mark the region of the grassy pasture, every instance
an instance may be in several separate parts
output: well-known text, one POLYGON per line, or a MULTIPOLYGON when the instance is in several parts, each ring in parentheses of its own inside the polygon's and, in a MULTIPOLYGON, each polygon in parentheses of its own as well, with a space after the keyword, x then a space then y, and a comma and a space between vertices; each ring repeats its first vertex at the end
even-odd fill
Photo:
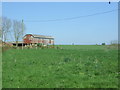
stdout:
POLYGON ((58 47, 64 48, 62 49, 56 49, 52 48, 42 49, 23 49, 25 50, 17 49, 10 49, 4 52, 3 53, 2 61, 3 73, 3 78, 2 84, 3 82, 3 88, 117 88, 118 86, 118 51, 115 49, 109 48, 109 50, 106 46, 88 45, 58 45, 58 47))

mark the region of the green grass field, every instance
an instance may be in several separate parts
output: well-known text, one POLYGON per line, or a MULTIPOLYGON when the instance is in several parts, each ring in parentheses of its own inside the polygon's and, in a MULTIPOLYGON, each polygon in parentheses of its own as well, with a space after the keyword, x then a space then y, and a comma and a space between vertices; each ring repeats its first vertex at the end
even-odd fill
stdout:
POLYGON ((52 48, 46 49, 23 49, 25 50, 17 49, 10 49, 4 52, 3 53, 3 59, 2 63, 3 69, 3 78, 2 85, 3 83, 3 88, 117 88, 118 86, 118 53, 117 49, 107 48, 107 46, 87 45, 60 45, 58 46, 64 48, 62 49, 56 49, 52 48))

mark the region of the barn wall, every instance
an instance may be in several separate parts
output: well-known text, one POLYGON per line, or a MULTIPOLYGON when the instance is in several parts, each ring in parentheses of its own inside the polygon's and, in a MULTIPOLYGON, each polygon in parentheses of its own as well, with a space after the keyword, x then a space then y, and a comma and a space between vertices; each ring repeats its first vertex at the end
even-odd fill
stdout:
POLYGON ((26 35, 23 40, 24 42, 25 43, 30 44, 31 42, 31 36, 33 35, 26 35))

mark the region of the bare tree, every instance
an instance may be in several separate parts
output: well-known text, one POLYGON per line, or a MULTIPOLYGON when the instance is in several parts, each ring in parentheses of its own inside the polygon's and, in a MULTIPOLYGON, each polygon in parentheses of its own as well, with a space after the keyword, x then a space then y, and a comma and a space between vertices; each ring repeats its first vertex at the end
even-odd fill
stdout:
POLYGON ((2 30, 0 25, 0 40, 2 40, 2 30))
POLYGON ((2 18, 0 16, 0 40, 2 40, 2 18))
POLYGON ((1 21, 0 24, 0 45, 2 45, 2 30, 1 21))
POLYGON ((10 27, 11 29, 12 24, 11 20, 6 17, 2 17, 2 39, 5 43, 8 38, 8 34, 10 31, 10 27))
POLYGON ((24 32, 25 28, 25 25, 20 21, 18 21, 14 20, 13 23, 13 31, 16 44, 16 48, 18 45, 18 41, 22 39, 23 37, 24 32))

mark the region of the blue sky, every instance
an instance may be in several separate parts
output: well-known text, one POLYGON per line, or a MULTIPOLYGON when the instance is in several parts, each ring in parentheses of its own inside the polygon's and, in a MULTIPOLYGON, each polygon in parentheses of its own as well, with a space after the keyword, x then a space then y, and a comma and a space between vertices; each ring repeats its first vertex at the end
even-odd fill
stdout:
POLYGON ((67 18, 90 15, 92 14, 104 12, 116 9, 118 8, 117 3, 118 2, 113 2, 110 4, 109 4, 106 2, 55 2, 37 2, 35 3, 31 2, 15 3, 11 2, 5 3, 5 1, 2 5, 2 12, 3 16, 5 16, 11 19, 12 20, 21 20, 23 19, 26 26, 26 30, 25 33, 39 34, 42 35, 54 36, 55 38, 55 44, 73 44, 71 43, 78 44, 100 44, 103 42, 107 43, 109 44, 111 40, 117 40, 118 38, 118 14, 117 10, 113 12, 97 15, 92 16, 88 17, 79 18, 71 20, 56 21, 44 22, 34 22, 32 21, 49 20, 60 19, 67 18))

